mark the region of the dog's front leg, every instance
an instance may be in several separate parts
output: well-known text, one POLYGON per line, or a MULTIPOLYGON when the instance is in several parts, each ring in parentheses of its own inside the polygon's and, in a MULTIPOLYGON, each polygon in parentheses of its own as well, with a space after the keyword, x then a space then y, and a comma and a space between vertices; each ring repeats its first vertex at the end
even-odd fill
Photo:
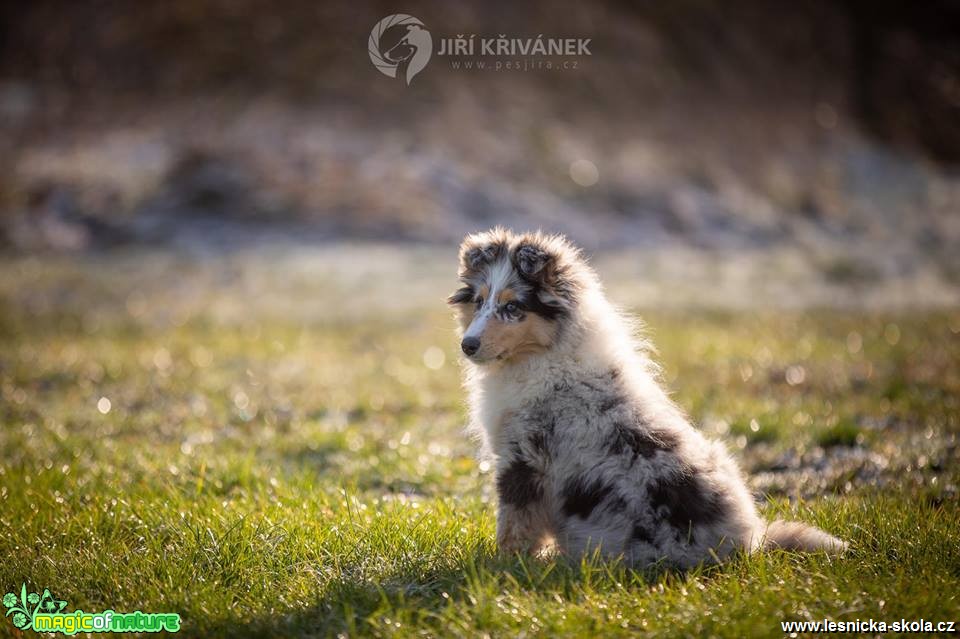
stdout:
MULTIPOLYGON (((500 448, 508 452, 497 458, 496 485, 498 499, 497 540, 499 551, 506 555, 517 551, 538 553, 550 536, 550 520, 545 500, 544 481, 545 463, 535 450, 525 450, 520 443, 506 439, 500 448)), ((500 432, 506 434, 511 430, 506 423, 500 432)))
POLYGON ((497 518, 497 542, 499 551, 503 554, 522 552, 538 553, 550 539, 550 520, 544 500, 542 475, 522 458, 514 458, 510 463, 502 466, 498 474, 497 489, 499 504, 497 518))
POLYGON ((498 509, 497 522, 497 541, 498 549, 501 554, 510 554, 517 552, 539 553, 548 540, 549 535, 545 522, 545 515, 541 504, 530 504, 520 507, 509 504, 501 503, 498 509))

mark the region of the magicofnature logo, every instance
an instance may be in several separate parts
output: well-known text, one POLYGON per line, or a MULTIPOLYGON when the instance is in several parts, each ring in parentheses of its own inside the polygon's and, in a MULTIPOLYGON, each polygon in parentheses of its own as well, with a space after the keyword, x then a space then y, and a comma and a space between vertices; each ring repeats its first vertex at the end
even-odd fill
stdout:
POLYGON ((45 588, 42 593, 29 592, 24 582, 19 593, 9 592, 3 596, 2 603, 7 609, 6 616, 11 618, 12 625, 21 630, 33 630, 37 632, 58 633, 73 635, 82 632, 142 633, 147 632, 178 632, 180 628, 180 615, 175 613, 145 613, 138 611, 127 613, 117 613, 111 610, 94 613, 86 613, 81 610, 68 613, 63 612, 68 602, 55 598, 50 590, 45 588))

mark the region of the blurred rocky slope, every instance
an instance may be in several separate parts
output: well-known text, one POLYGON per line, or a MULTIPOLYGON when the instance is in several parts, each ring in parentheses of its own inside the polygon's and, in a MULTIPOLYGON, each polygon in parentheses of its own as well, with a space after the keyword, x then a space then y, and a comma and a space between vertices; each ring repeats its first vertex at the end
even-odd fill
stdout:
POLYGON ((44 0, 4 9, 0 89, 0 242, 13 251, 102 249, 125 244, 175 245, 205 251, 277 241, 306 243, 350 239, 451 243, 466 232, 495 224, 565 231, 590 250, 684 250, 726 256, 782 251, 802 258, 829 280, 859 282, 916 276, 948 290, 960 280, 960 35, 948 25, 960 15, 958 3, 943 0, 911 8, 895 3, 813 2, 790 6, 757 1, 628 3, 604 2, 556 11, 551 4, 417 2, 408 7, 438 38, 461 34, 590 37, 593 54, 572 71, 467 72, 436 56, 409 88, 376 73, 364 48, 375 21, 399 9, 390 3, 351 4, 212 0, 133 4, 117 1, 70 3, 44 0), (596 184, 578 185, 574 165, 596 167, 596 184))

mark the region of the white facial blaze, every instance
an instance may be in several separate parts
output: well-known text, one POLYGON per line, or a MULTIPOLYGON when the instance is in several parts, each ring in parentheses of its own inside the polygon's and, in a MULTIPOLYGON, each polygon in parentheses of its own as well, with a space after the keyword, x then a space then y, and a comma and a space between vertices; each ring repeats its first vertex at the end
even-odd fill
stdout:
POLYGON ((487 274, 486 281, 488 288, 488 294, 483 303, 476 313, 470 325, 464 334, 464 338, 477 338, 481 339, 488 322, 496 313, 498 306, 497 301, 501 292, 507 287, 513 275, 512 264, 507 260, 501 260, 492 266, 487 274))
POLYGON ((490 307, 489 301, 485 300, 483 305, 476 313, 470 325, 463 335, 464 339, 469 338, 481 338, 482 342, 482 335, 486 327, 488 320, 492 317, 494 309, 490 307))

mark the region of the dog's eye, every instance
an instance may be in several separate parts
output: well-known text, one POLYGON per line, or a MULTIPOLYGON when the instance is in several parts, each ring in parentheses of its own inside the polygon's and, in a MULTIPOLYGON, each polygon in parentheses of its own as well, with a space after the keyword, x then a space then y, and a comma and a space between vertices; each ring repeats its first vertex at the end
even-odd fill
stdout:
POLYGON ((515 314, 519 309, 519 305, 514 301, 509 301, 505 306, 505 311, 509 314, 515 314))
POLYGON ((484 300, 482 297, 478 297, 476 303, 476 305, 478 309, 482 307, 484 300))

